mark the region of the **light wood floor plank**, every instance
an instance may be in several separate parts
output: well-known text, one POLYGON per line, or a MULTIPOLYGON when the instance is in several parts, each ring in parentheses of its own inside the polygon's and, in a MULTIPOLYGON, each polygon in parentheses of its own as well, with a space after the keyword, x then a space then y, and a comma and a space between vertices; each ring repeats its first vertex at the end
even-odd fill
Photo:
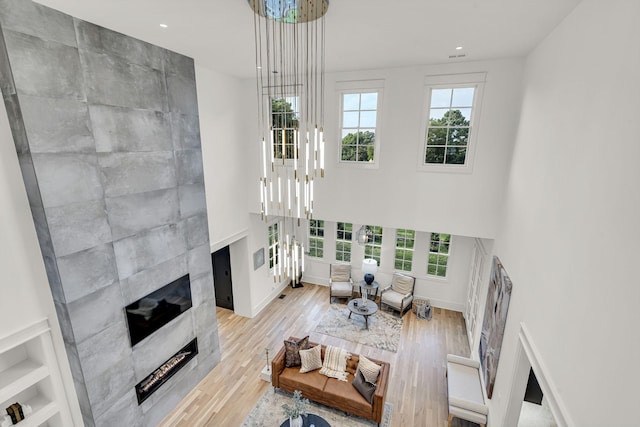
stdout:
MULTIPOLYGON (((218 308, 217 313, 222 358, 220 363, 205 377, 161 423, 162 427, 192 427, 196 426, 225 427, 239 426, 270 384, 260 379, 260 373, 265 364, 265 348, 271 348, 270 355, 274 354, 283 346, 282 341, 290 336, 303 337, 310 334, 311 341, 343 347, 349 351, 358 354, 363 352, 363 345, 312 332, 329 306, 328 287, 305 284, 304 288, 284 289, 285 298, 273 300, 256 318, 250 319, 237 316, 230 310, 218 308)), ((445 362, 447 353, 469 356, 469 350, 462 313, 434 308, 432 321, 418 319, 410 312, 405 315, 398 354, 367 347, 365 351, 370 357, 390 362, 391 374, 387 399, 393 406, 392 426, 415 427, 446 427, 448 417, 446 393, 445 362)), ((464 427, 477 425, 454 419, 453 427, 464 427)), ((346 312, 346 300, 334 300, 333 304, 343 304, 346 312)))

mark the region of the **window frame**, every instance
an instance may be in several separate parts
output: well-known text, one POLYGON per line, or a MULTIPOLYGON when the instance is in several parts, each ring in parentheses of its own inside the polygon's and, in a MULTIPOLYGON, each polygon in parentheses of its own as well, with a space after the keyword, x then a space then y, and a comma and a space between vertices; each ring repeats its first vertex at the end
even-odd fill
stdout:
POLYGON ((324 220, 310 219, 308 222, 308 239, 307 254, 311 257, 318 259, 324 259, 325 236, 326 224, 324 220), (320 248, 312 244, 312 241, 321 242, 322 244, 320 248), (322 233, 322 236, 317 235, 319 234, 312 235, 312 229, 315 229, 317 234, 321 229, 322 233), (315 226, 312 226, 312 222, 316 224, 315 226), (320 226, 316 225, 319 223, 323 224, 320 226), (318 255, 318 248, 320 252, 320 255, 318 255))
POLYGON ((338 146, 337 155, 338 165, 345 167, 351 167, 375 169, 379 167, 380 157, 380 152, 382 113, 384 90, 384 79, 378 79, 376 80, 354 81, 345 81, 336 83, 336 89, 339 98, 338 103, 339 107, 338 112, 338 146), (342 134, 343 130, 344 98, 344 94, 362 94, 365 93, 377 93, 376 118, 374 150, 374 161, 342 160, 342 134))
POLYGON ((267 249, 268 255, 267 259, 269 267, 269 271, 273 271, 275 269, 279 266, 280 259, 281 239, 281 224, 279 221, 275 221, 267 226, 267 249), (271 244, 272 237, 274 228, 276 231, 276 238, 273 244, 271 244))
POLYGON ((395 235, 394 267, 394 271, 408 272, 413 272, 415 250, 416 234, 416 230, 401 228, 397 228, 395 235), (406 245, 407 240, 410 240, 405 237, 401 238, 404 242, 405 246, 402 247, 398 246, 398 231, 409 231, 413 233, 413 244, 409 249, 406 245), (402 251, 402 259, 400 260, 403 266, 408 262, 410 264, 410 268, 408 270, 404 268, 397 268, 397 263, 399 260, 398 255, 398 251, 402 251), (407 262, 406 255, 407 251, 411 253, 411 260, 407 262))
MULTIPOLYGON (((271 117, 270 128, 274 126, 274 120, 273 101, 276 100, 283 99, 288 103, 288 99, 295 98, 295 102, 296 108, 293 109, 294 115, 299 121, 300 117, 301 96, 294 94, 284 94, 272 98, 265 94, 267 100, 266 102, 269 113, 270 119, 271 117)), ((273 150, 274 152, 270 154, 273 158, 276 165, 286 165, 293 164, 294 156, 293 158, 294 152, 293 142, 289 144, 285 144, 285 150, 281 157, 277 155, 277 142, 274 138, 273 150), (290 144, 292 157, 288 157, 288 152, 287 148, 290 144)), ((284 127, 285 133, 289 131, 295 132, 295 128, 284 127)), ((290 113, 281 113, 279 112, 275 114, 279 114, 284 117, 287 114, 292 114, 290 113)), ((272 136, 268 135, 266 136, 269 138, 272 136)), ((281 127, 276 129, 282 129, 281 127)))
POLYGON ((424 102, 420 132, 421 140, 419 144, 418 163, 417 167, 418 171, 427 172, 466 173, 472 173, 478 139, 478 134, 480 119, 486 72, 475 73, 426 76, 424 80, 424 102), (471 107, 472 115, 469 126, 469 132, 466 155, 464 164, 447 164, 425 163, 427 144, 427 137, 429 128, 431 107, 431 97, 433 89, 452 89, 474 87, 474 99, 471 107))
MULTIPOLYGON (((453 241, 453 235, 449 233, 442 233, 430 232, 427 245, 426 275, 430 279, 447 280, 450 266, 449 261, 451 260, 453 241), (431 255, 442 256, 447 256, 447 263, 445 267, 445 275, 441 276, 436 274, 429 274, 429 267, 431 264, 429 259, 431 255), (431 252, 431 248, 432 238, 434 234, 438 234, 439 236, 443 234, 449 235, 448 252, 445 254, 439 252, 431 252)), ((437 263, 436 266, 436 273, 437 271, 437 267, 441 264, 437 263)), ((443 244, 439 239, 439 245, 443 244)))
POLYGON ((370 229, 372 233, 370 238, 371 240, 367 242, 364 246, 364 259, 372 258, 377 260, 378 267, 382 266, 381 265, 381 260, 383 244, 384 231, 384 227, 380 226, 367 225, 365 226, 370 229), (373 255, 376 247, 380 247, 380 254, 377 258, 373 255), (379 244, 375 243, 376 236, 380 236, 380 240, 379 244), (371 254, 367 255, 367 248, 371 247, 371 254), (380 232, 379 234, 374 231, 374 228, 379 228, 380 232))
POLYGON ((338 221, 336 223, 336 227, 335 244, 336 248, 335 253, 335 258, 336 262, 351 262, 353 238, 354 234, 353 227, 353 223, 338 221), (339 224, 351 225, 351 231, 342 231, 343 234, 350 233, 351 236, 349 240, 339 238, 339 234, 341 231, 339 228, 339 224), (343 250, 338 249, 339 244, 348 245, 349 249, 348 254, 348 260, 345 260, 344 255, 348 253, 343 250), (339 260, 338 253, 342 253, 342 259, 339 260))

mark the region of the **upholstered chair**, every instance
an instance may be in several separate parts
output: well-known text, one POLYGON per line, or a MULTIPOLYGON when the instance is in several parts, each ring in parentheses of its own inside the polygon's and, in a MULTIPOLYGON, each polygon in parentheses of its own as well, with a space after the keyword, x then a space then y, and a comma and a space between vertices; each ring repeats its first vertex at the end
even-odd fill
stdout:
POLYGON ((330 276, 329 280, 330 288, 330 304, 332 297, 345 298, 351 298, 353 295, 353 281, 351 277, 351 264, 330 264, 330 276))
POLYGON ((407 275, 395 272, 393 275, 392 281, 390 285, 382 290, 380 300, 380 306, 386 305, 400 312, 400 318, 407 309, 411 307, 415 283, 415 278, 407 275))

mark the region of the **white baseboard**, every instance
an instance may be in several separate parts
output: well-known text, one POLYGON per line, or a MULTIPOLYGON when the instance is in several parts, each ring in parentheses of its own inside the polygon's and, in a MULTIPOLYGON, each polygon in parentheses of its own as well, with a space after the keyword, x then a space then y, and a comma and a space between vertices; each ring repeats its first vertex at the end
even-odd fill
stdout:
POLYGON ((275 288, 272 291, 260 304, 252 309, 252 318, 259 314, 262 310, 278 296, 279 296, 284 289, 288 286, 288 281, 285 281, 275 288))
POLYGON ((326 277, 321 277, 311 276, 303 274, 302 281, 308 283, 312 284, 325 286, 329 286, 328 278, 326 277))

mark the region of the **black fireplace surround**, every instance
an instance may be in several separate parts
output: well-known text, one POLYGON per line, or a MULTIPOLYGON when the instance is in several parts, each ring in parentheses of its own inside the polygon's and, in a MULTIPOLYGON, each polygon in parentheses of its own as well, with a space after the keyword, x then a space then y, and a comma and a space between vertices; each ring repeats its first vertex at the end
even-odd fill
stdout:
POLYGON ((187 274, 159 289, 132 303, 125 308, 128 325, 131 344, 133 346, 181 314, 192 306, 192 302, 189 275, 187 274))

